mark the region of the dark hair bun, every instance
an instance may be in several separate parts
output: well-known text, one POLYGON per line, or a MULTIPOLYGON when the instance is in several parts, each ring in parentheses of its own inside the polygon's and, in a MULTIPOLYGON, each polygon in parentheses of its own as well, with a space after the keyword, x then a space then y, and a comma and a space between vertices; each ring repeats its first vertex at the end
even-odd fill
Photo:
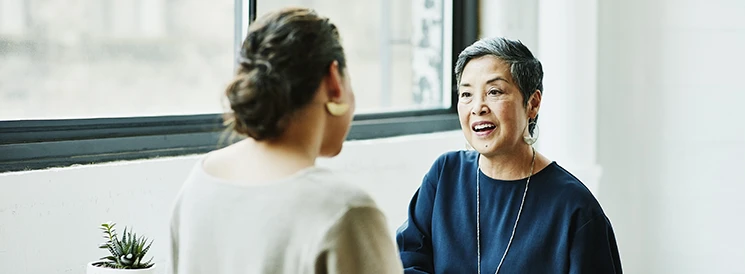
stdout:
POLYGON ((230 106, 233 111, 233 129, 240 134, 244 134, 257 140, 271 139, 279 136, 283 131, 285 123, 284 118, 291 108, 289 99, 290 89, 288 82, 282 80, 280 74, 272 71, 271 65, 266 61, 241 58, 241 67, 237 76, 227 88, 226 93, 230 106))
POLYGON ((232 122, 232 128, 236 133, 248 136, 256 140, 271 140, 281 136, 294 113, 311 103, 322 80, 328 73, 330 65, 337 60, 340 73, 346 64, 337 28, 325 18, 308 9, 300 8, 286 8, 266 14, 251 24, 238 56, 239 67, 236 77, 226 90, 226 96, 233 112, 226 114, 227 121, 232 122))

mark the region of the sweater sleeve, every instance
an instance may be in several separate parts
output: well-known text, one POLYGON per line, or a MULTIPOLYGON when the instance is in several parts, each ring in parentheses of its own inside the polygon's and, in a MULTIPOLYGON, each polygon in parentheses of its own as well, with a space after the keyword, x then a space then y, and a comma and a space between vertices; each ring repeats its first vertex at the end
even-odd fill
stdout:
POLYGON ((411 199, 408 211, 408 219, 397 231, 396 239, 401 259, 404 267, 405 273, 413 274, 426 273, 434 273, 433 252, 431 237, 431 228, 435 191, 434 184, 430 182, 435 176, 437 172, 437 164, 435 164, 432 169, 424 178, 422 184, 411 199))
POLYGON ((621 263, 616 241, 613 230, 608 220, 602 214, 593 218, 579 228, 574 237, 570 249, 570 269, 569 273, 573 274, 600 273, 622 274, 621 263))
POLYGON ((358 273, 362 274, 371 273, 378 273, 383 274, 403 272, 400 260, 396 252, 393 239, 388 230, 387 222, 383 213, 375 207, 353 207, 347 211, 328 233, 325 251, 320 254, 316 261, 316 273, 358 273))

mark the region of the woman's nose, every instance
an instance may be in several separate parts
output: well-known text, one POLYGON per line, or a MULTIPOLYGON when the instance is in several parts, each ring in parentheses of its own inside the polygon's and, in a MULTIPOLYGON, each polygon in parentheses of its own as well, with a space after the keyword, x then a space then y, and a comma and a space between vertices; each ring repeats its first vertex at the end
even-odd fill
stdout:
POLYGON ((483 100, 474 100, 474 103, 471 112, 472 115, 483 115, 489 113, 489 109, 488 107, 483 100))

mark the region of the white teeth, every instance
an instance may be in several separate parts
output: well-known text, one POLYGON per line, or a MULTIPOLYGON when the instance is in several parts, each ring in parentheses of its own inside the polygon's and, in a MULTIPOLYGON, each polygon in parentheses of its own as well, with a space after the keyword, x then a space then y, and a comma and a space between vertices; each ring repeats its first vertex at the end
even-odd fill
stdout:
POLYGON ((489 124, 481 124, 474 127, 475 130, 481 130, 486 128, 493 127, 493 125, 489 124))

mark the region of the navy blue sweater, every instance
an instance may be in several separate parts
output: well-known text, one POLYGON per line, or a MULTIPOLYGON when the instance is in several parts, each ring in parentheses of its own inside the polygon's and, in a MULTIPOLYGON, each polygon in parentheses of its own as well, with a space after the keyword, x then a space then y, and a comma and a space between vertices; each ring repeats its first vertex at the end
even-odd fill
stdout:
MULTIPOLYGON (((523 195, 526 179, 509 181, 491 179, 477 170, 478 153, 474 151, 458 151, 444 154, 438 158, 424 178, 422 184, 410 202, 408 220, 398 230, 396 238, 406 273, 477 273, 476 196, 476 175, 480 176, 481 267, 482 274, 494 273, 508 243, 523 195)), ((611 223, 590 191, 575 177, 556 163, 552 163, 532 176, 523 209, 512 244, 499 274, 520 273, 622 273, 619 255, 611 223)))

